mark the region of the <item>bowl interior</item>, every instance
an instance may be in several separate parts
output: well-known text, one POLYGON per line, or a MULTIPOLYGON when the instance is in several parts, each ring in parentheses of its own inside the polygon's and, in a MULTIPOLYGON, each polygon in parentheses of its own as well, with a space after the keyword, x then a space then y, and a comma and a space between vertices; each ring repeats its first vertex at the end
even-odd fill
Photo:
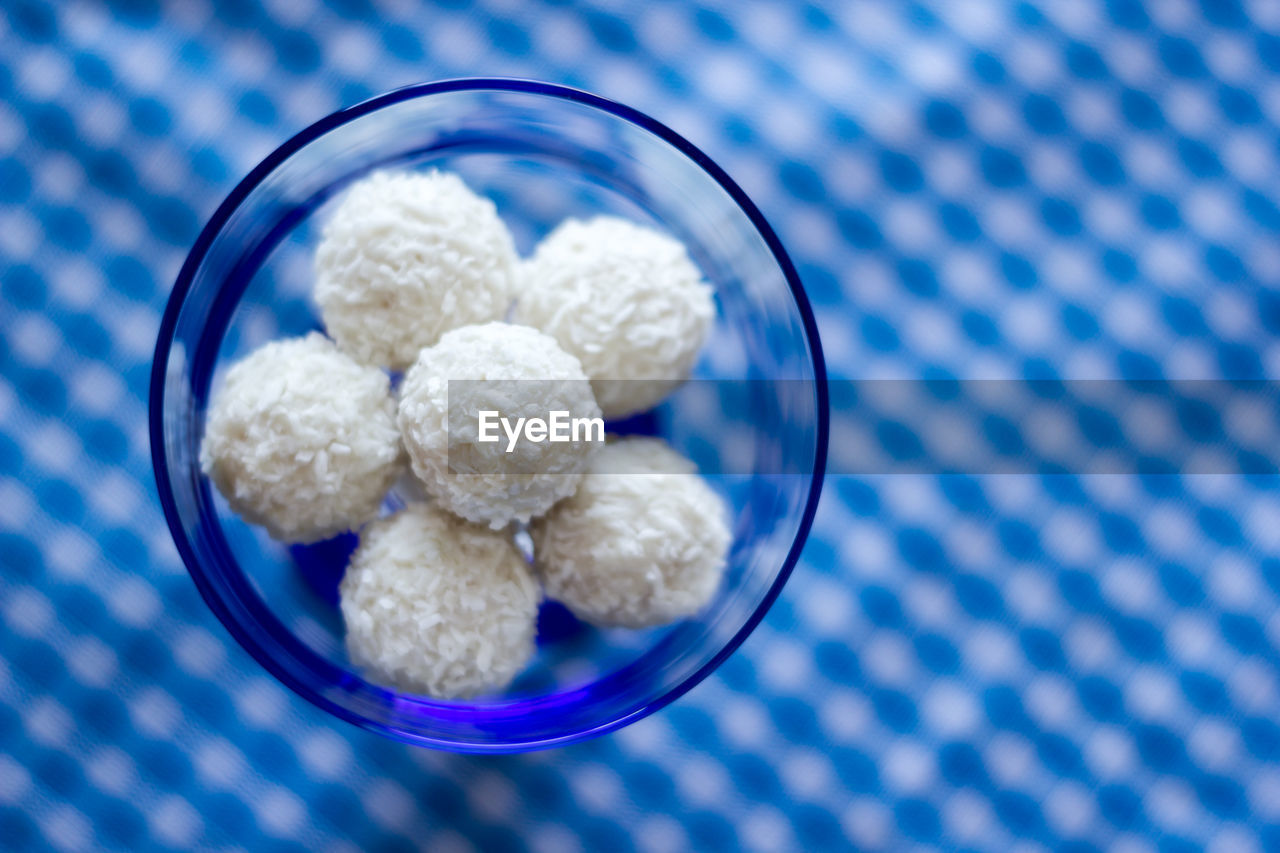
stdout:
MULTIPOLYGON (((302 133, 251 174, 215 216, 183 269, 158 344, 153 407, 158 482, 175 539, 204 596, 234 636, 283 682, 341 717, 403 739, 447 748, 500 751, 560 743, 618 726, 672 699, 713 667, 754 625, 790 569, 811 519, 826 442, 824 382, 811 319, 787 263, 748 201, 693 149, 641 115, 577 92, 515 81, 471 81, 403 89, 339 114, 302 133), (718 316, 694 378, 653 412, 610 426, 617 431, 659 433, 693 459, 730 504, 734 539, 727 574, 715 600, 694 619, 648 631, 602 630, 579 624, 556 604, 545 605, 539 622, 539 651, 529 669, 502 693, 464 702, 442 702, 389 690, 362 677, 347 660, 335 592, 354 534, 312 546, 285 546, 239 520, 199 471, 197 458, 206 401, 227 366, 269 340, 322 328, 310 295, 313 251, 327 212, 346 185, 378 168, 443 169, 458 173, 476 191, 494 200, 524 255, 563 218, 615 214, 657 226, 681 238, 716 289, 718 316)), ((387 498, 388 512, 412 496, 413 484, 403 484, 387 498)))

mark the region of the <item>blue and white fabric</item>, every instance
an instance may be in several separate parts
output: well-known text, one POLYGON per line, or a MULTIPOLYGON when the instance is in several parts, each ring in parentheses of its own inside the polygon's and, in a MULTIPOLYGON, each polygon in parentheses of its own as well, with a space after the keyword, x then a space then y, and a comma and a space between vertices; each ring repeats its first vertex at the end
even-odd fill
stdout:
MULTIPOLYGON (((898 474, 831 477, 803 561, 765 622, 717 673, 669 708, 613 735, 557 751, 496 758, 443 754, 404 746, 346 726, 288 693, 231 641, 198 597, 173 548, 154 495, 144 399, 159 314, 188 246, 228 189, 274 146, 327 112, 404 83, 454 76, 527 76, 580 86, 651 113, 707 151, 755 198, 793 255, 814 302, 832 377, 1264 378, 1280 374, 1280 12, 1274 0, 1014 2, 1010 0, 722 3, 492 0, 424 6, 407 0, 78 0, 61 3, 5 0, 0 16, 0 848, 11 850, 467 851, 890 850, 1280 850, 1280 480, 1267 475, 1079 476, 898 474)), ((835 411, 833 464, 837 465, 843 414, 835 411)))

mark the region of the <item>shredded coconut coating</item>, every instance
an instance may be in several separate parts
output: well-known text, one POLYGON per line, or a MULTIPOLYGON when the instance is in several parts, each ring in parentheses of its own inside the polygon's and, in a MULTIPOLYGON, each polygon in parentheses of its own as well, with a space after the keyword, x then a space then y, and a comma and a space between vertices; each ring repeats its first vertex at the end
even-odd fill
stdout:
POLYGON ((250 523, 263 525, 274 539, 288 542, 314 542, 361 525, 376 515, 388 490, 403 468, 403 457, 388 376, 379 369, 358 364, 315 331, 306 337, 270 342, 231 367, 207 411, 199 464, 238 515, 250 523))
POLYGON ((658 438, 633 437, 612 441, 596 453, 577 492, 531 526, 536 566, 548 596, 558 600, 583 620, 599 626, 638 628, 666 624, 692 615, 709 602, 720 584, 731 540, 726 507, 689 461, 658 438))
POLYGON ((503 318, 510 304, 518 262, 513 240, 491 201, 472 192, 457 175, 435 171, 423 173, 377 172, 351 186, 326 224, 315 257, 315 294, 327 331, 344 350, 363 363, 401 370, 413 362, 421 348, 434 344, 444 332, 459 326, 503 318))
POLYGON ((564 349, 579 358, 594 387, 597 399, 606 417, 618 418, 651 408, 689 375, 715 315, 712 290, 677 239, 617 217, 601 216, 586 220, 567 219, 540 242, 532 257, 522 264, 520 290, 513 319, 550 333, 564 349))
POLYGON ((477 421, 479 410, 497 410, 514 424, 517 417, 547 418, 551 411, 564 411, 576 418, 599 418, 601 414, 579 361, 558 347, 554 339, 530 327, 491 323, 448 331, 435 346, 423 350, 401 384, 398 421, 414 473, 441 505, 465 519, 498 528, 539 515, 575 490, 592 454, 603 444, 599 441, 557 442, 520 440, 509 454, 507 436, 499 430, 499 442, 480 443, 477 421), (455 397, 450 400, 450 379, 455 397), (461 383, 455 380, 484 380, 461 383))
POLYGON ((340 607, 345 622, 347 649, 353 662, 367 670, 373 679, 399 689, 442 699, 463 698, 505 687, 525 666, 533 655, 540 590, 528 565, 508 536, 463 521, 428 504, 416 503, 365 528, 340 586, 340 607))

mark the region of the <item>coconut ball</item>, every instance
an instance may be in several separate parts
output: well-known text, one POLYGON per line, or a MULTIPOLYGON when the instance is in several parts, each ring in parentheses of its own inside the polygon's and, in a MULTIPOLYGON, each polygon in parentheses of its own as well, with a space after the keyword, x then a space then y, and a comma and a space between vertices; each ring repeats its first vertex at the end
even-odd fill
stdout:
POLYGON ((523 669, 533 654, 540 591, 530 568, 508 536, 463 521, 426 503, 412 503, 398 513, 366 526, 340 585, 340 607, 346 627, 346 643, 352 661, 389 686, 438 698, 461 698, 504 687, 523 669))
POLYGON ((376 515, 387 491, 403 468, 403 456, 388 377, 379 369, 360 365, 314 331, 305 337, 268 343, 231 367, 208 409, 199 463, 235 512, 248 522, 264 526, 274 539, 289 542, 315 542, 364 523, 376 515))
POLYGON ((474 193, 454 174, 433 171, 424 173, 377 172, 349 187, 324 229, 315 257, 315 297, 328 332, 341 347, 362 363, 401 369, 412 363, 421 348, 434 344, 443 333, 455 327, 502 318, 510 305, 518 261, 511 236, 491 201, 474 193))
POLYGON ((687 377, 706 338, 715 313, 712 291, 678 239, 617 217, 601 216, 584 221, 569 219, 552 231, 522 266, 520 290, 513 320, 547 331, 567 351, 578 357, 593 383, 597 399, 606 417, 618 418, 650 408, 687 377))
POLYGON ((595 454, 578 491, 531 526, 536 566, 549 597, 559 600, 580 618, 597 626, 638 628, 665 624, 694 614, 713 597, 723 573, 731 540, 725 503, 696 472, 695 465, 658 438, 634 437, 610 442, 595 454))
POLYGON ((497 528, 541 514, 575 490, 592 453, 603 444, 604 425, 589 382, 577 358, 563 351, 552 338, 530 327, 491 323, 448 331, 435 346, 423 350, 401 383, 398 419, 413 470, 440 504, 463 518, 497 528), (554 412, 563 414, 568 441, 531 440, 520 430, 514 443, 506 428, 495 422, 494 412, 515 431, 522 419, 540 418, 549 425, 554 412), (487 435, 498 440, 482 441, 481 416, 489 412, 487 435), (574 419, 580 421, 575 440, 572 425, 574 419), (596 419, 595 430, 581 422, 596 419))

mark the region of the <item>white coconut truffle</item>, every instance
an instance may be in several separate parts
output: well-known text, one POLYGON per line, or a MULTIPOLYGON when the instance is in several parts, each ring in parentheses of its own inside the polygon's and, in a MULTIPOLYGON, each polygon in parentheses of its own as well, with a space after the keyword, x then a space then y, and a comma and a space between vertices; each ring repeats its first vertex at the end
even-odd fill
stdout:
POLYGON ((518 260, 510 234, 491 201, 472 192, 457 175, 434 171, 423 173, 377 172, 351 186, 324 227, 315 258, 316 283, 314 291, 327 331, 344 350, 363 363, 401 369, 412 363, 421 348, 434 344, 444 332, 464 325, 502 318, 510 305, 518 260))
POLYGON ((346 642, 351 661, 367 670, 371 679, 402 690, 444 699, 467 697, 505 687, 525 666, 533 654, 540 590, 527 563, 508 536, 461 520, 428 504, 416 503, 365 528, 340 585, 340 607, 346 627, 346 642))
POLYGON ((268 343, 231 367, 208 408, 200 454, 201 467, 235 511, 248 522, 264 526, 273 538, 288 542, 314 542, 362 524, 375 516, 387 491, 403 469, 403 456, 388 377, 379 369, 360 365, 314 331, 305 337, 268 343))
POLYGON ((606 417, 618 418, 653 407, 689 374, 715 315, 712 290, 677 239, 617 217, 601 216, 586 221, 568 219, 546 237, 522 266, 520 290, 513 319, 550 333, 565 350, 578 357, 594 385, 596 397, 606 417))
POLYGON ((491 323, 446 332, 435 346, 423 350, 401 384, 398 420, 413 471, 442 506, 466 519, 497 528, 541 514, 575 490, 592 453, 603 444, 603 420, 579 361, 558 347, 554 339, 530 327, 491 323), (573 438, 572 420, 580 420, 576 441, 531 441, 522 432, 513 445, 504 428, 488 416, 488 435, 497 441, 481 441, 480 412, 497 412, 514 430, 522 417, 549 420, 555 412, 566 413, 568 438, 573 438), (583 422, 597 419, 593 429, 583 422))
POLYGON ((692 615, 710 601, 721 581, 731 540, 725 503, 697 473, 694 464, 659 439, 635 437, 610 442, 596 453, 577 492, 532 525, 536 566, 548 596, 561 602, 580 618, 595 625, 637 628, 664 624, 692 615))

